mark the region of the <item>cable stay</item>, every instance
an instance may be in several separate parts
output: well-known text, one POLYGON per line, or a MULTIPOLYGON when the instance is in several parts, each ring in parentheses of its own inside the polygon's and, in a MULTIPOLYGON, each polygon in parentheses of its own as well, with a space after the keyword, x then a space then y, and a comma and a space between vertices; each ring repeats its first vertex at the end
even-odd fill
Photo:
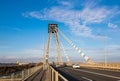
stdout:
POLYGON ((70 60, 67 53, 66 52, 65 48, 61 40, 60 39, 60 43, 62 47, 64 53, 67 60, 68 64, 72 64, 70 62, 70 60))
POLYGON ((91 59, 82 52, 69 38, 67 38, 67 36, 63 33, 62 32, 59 28, 59 32, 62 37, 75 49, 76 49, 77 52, 84 58, 87 63, 92 64, 94 63, 91 59))
POLYGON ((46 70, 48 66, 48 62, 49 64, 48 60, 49 56, 50 42, 52 38, 52 35, 54 35, 54 39, 55 41, 58 54, 58 64, 62 65, 63 64, 62 57, 60 53, 60 48, 59 44, 61 44, 66 58, 68 60, 66 61, 70 63, 69 57, 68 56, 66 52, 64 51, 66 51, 62 43, 63 42, 59 42, 59 38, 58 33, 73 47, 75 48, 80 55, 84 58, 87 63, 92 64, 93 64, 93 61, 80 50, 69 38, 66 38, 68 37, 63 34, 65 33, 61 33, 63 32, 59 29, 59 33, 58 30, 58 25, 56 24, 48 24, 48 40, 46 48, 46 51, 44 59, 43 68, 46 70))

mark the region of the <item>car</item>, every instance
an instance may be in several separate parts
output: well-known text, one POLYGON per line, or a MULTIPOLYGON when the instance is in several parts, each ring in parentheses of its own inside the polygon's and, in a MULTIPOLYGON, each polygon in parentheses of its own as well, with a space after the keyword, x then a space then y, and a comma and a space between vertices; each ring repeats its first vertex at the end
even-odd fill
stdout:
POLYGON ((54 66, 56 67, 60 67, 62 66, 58 64, 56 65, 54 66))
POLYGON ((71 67, 74 68, 79 68, 81 67, 77 64, 75 64, 71 67))
POLYGON ((67 65, 63 64, 57 64, 54 66, 58 68, 61 67, 65 67, 67 65))

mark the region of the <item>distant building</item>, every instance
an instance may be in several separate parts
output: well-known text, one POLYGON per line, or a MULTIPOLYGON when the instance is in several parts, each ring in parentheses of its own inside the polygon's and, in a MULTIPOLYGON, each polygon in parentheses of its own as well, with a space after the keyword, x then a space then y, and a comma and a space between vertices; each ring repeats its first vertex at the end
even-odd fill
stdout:
POLYGON ((18 60, 16 63, 16 64, 21 65, 26 65, 30 63, 22 63, 21 61, 21 64, 18 60))

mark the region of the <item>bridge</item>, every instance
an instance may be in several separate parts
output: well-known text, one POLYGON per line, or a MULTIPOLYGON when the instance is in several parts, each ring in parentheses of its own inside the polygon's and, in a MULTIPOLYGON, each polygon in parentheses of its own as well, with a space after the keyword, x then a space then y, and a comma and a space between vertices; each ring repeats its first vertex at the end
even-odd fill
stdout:
POLYGON ((48 24, 48 40, 45 52, 44 57, 43 65, 37 66, 31 68, 25 69, 21 71, 13 73, 8 76, 4 77, 0 77, 0 81, 120 81, 120 63, 99 63, 95 62, 86 54, 70 39, 59 29, 57 24, 48 24), (71 62, 69 57, 67 53, 64 45, 63 42, 60 37, 63 37, 66 42, 77 51, 80 56, 84 59, 85 63, 76 63, 80 66, 81 67, 77 69, 71 67, 73 66, 71 65, 76 64, 72 62, 71 62), (49 58, 50 44, 52 37, 54 37, 55 44, 57 49, 57 61, 51 62, 50 63, 49 58), (61 46, 67 61, 68 62, 64 62, 61 55, 61 50, 60 52, 61 46))

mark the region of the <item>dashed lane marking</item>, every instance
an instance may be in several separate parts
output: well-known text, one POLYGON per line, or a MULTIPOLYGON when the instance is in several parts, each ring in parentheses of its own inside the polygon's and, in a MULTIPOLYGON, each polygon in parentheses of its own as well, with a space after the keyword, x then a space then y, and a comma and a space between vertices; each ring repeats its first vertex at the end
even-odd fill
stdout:
POLYGON ((84 79, 88 80, 89 81, 94 81, 86 77, 81 77, 84 79))
POLYGON ((78 69, 80 70, 76 69, 78 71, 80 71, 93 74, 99 75, 112 78, 120 79, 120 77, 113 76, 104 74, 94 72, 82 70, 78 69))

